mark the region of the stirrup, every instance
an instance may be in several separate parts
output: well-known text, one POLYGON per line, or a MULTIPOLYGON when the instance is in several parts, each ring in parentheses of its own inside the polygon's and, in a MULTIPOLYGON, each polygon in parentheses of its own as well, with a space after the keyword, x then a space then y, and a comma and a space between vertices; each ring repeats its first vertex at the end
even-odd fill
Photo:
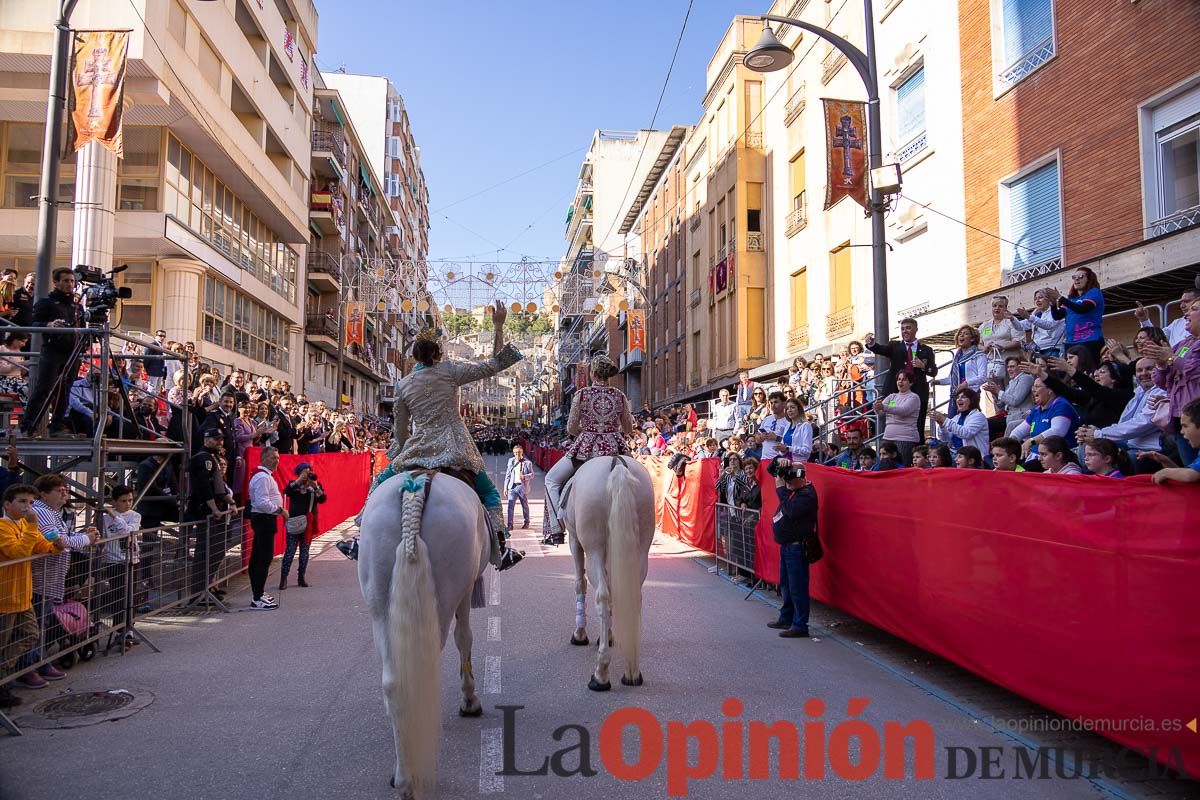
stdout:
POLYGON ((500 563, 496 570, 500 571, 504 571, 514 566, 522 560, 525 556, 525 552, 517 550, 513 548, 503 547, 500 557, 500 563))

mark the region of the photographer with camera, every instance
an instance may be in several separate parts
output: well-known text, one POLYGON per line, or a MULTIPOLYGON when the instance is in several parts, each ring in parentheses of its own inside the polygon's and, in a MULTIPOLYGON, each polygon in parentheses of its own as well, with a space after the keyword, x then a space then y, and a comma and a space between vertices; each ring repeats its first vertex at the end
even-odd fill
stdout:
POLYGON ((780 545, 780 587, 782 605, 778 619, 768 624, 769 628, 778 629, 781 638, 807 638, 809 614, 809 566, 821 557, 821 547, 817 533, 818 505, 815 489, 806 479, 805 466, 801 463, 791 461, 788 456, 772 459, 767 472, 774 477, 779 506, 773 520, 773 533, 775 541, 780 545))
POLYGON ((318 529, 318 505, 326 501, 326 494, 309 462, 302 462, 295 467, 295 480, 289 482, 284 492, 287 501, 288 515, 285 523, 286 543, 281 566, 279 590, 285 590, 293 559, 299 549, 298 586, 305 588, 309 586, 305 578, 310 552, 310 544, 318 529))
MULTIPOLYGON (((49 413, 49 430, 51 434, 62 432, 66 429, 66 415, 71 384, 79 369, 78 334, 46 332, 43 336, 31 395, 21 420, 20 431, 26 435, 33 435, 45 415, 49 413)), ((76 275, 70 268, 60 267, 53 271, 54 290, 34 304, 31 321, 33 326, 52 328, 79 328, 84 326, 84 310, 75 297, 76 275)))

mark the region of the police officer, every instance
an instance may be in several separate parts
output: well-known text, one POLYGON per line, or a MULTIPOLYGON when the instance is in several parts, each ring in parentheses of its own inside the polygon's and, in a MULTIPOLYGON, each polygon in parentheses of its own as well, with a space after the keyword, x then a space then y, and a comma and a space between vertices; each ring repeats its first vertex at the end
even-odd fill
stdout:
POLYGON ((773 520, 773 538, 780 546, 780 587, 782 605, 778 619, 767 624, 769 628, 779 629, 779 636, 785 638, 807 638, 809 614, 809 563, 816 558, 813 539, 817 536, 817 496, 814 488, 806 479, 804 465, 785 456, 773 460, 769 468, 770 474, 774 477, 779 506, 773 520))
MULTIPOLYGON (((207 523, 193 526, 195 538, 191 594, 199 594, 207 588, 226 549, 228 518, 233 507, 231 494, 224 479, 220 458, 224 435, 219 427, 207 427, 202 433, 203 448, 192 457, 188 465, 190 496, 186 521, 207 523)), ((219 595, 222 591, 218 590, 213 593, 219 595)))

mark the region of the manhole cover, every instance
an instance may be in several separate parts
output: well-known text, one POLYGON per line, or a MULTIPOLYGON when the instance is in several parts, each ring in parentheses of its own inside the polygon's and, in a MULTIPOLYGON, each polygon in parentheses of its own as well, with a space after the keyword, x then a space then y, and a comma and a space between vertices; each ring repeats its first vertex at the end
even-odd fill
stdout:
POLYGON ((153 693, 142 691, 134 692, 124 689, 103 691, 85 692, 69 692, 42 701, 34 705, 15 720, 17 725, 24 728, 72 728, 88 726, 103 722, 120 720, 138 712, 152 703, 154 699, 153 693))

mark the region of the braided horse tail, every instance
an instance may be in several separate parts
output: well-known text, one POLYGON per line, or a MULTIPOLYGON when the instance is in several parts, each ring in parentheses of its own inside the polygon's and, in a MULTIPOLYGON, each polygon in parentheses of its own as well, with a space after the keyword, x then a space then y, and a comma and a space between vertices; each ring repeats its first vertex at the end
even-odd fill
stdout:
POLYGON ((436 595, 428 549, 420 534, 426 495, 424 484, 428 477, 414 479, 409 474, 402 490, 402 534, 397 549, 391 580, 387 620, 391 634, 388 638, 394 675, 388 698, 392 719, 400 719, 397 733, 406 768, 418 797, 434 790, 437 773, 437 754, 440 737, 440 674, 441 638, 436 595))

